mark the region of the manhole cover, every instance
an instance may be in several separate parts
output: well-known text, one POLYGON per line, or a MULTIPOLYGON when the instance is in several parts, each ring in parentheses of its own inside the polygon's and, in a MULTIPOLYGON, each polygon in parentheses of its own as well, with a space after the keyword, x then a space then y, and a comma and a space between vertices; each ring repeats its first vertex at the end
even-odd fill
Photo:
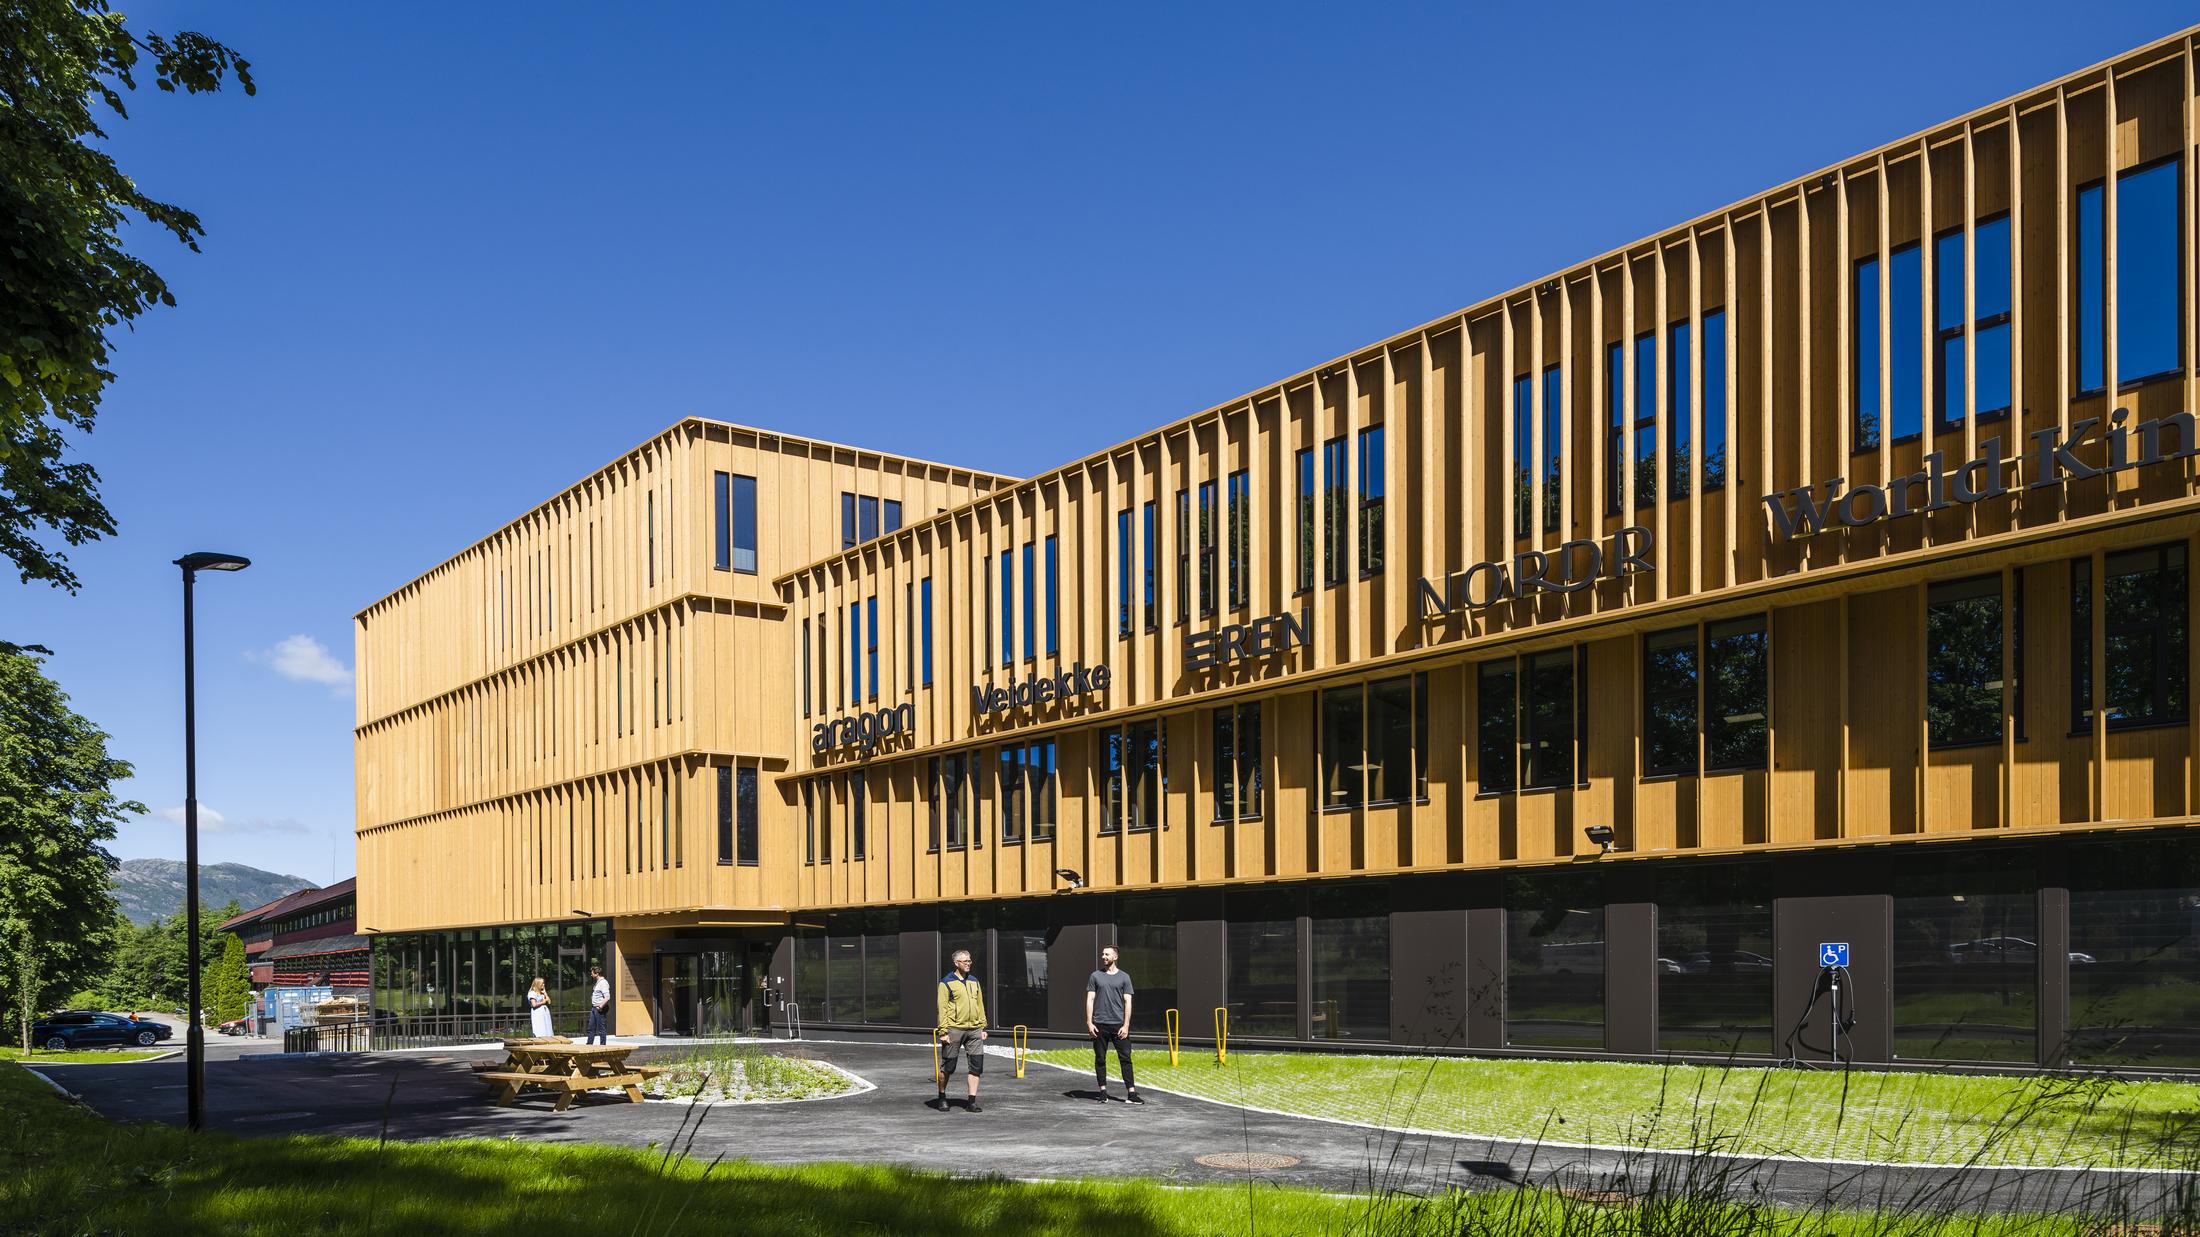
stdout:
POLYGON ((1208 1154, 1195 1157, 1195 1163, 1211 1168, 1248 1171, 1267 1171, 1293 1167, 1301 1162, 1299 1157, 1276 1153, 1254 1152, 1226 1152, 1208 1154))

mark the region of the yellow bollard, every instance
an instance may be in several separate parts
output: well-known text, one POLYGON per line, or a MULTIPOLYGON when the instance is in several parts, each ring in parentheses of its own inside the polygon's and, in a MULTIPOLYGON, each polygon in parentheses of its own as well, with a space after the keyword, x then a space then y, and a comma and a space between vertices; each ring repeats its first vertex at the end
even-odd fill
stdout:
POLYGON ((1227 1063, 1227 1028, 1228 1016, 1226 1007, 1216 1007, 1214 1011, 1216 1032, 1216 1061, 1219 1066, 1227 1063))
POLYGON ((936 1089, 944 1090, 945 1081, 941 1071, 941 1037, 944 1033, 944 1027, 934 1027, 932 1034, 931 1041, 933 1065, 933 1078, 936 1089))
POLYGON ((1028 1025, 1018 1024, 1012 1028, 1012 1044, 1013 1048, 1015 1077, 1021 1079, 1025 1077, 1025 1065, 1028 1058, 1028 1025))
POLYGON ((1172 1007, 1165 1011, 1165 1023, 1168 1046, 1172 1067, 1179 1065, 1180 1021, 1180 1011, 1172 1007))

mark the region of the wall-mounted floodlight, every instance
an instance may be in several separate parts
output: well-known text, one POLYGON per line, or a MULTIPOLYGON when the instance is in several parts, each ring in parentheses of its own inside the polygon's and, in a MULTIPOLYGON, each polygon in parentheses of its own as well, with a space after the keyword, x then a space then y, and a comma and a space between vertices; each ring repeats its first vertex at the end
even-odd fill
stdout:
POLYGON ((1612 826, 1604 824, 1585 826, 1584 833, 1587 840, 1600 848, 1600 853, 1609 854, 1615 850, 1615 832, 1612 826))

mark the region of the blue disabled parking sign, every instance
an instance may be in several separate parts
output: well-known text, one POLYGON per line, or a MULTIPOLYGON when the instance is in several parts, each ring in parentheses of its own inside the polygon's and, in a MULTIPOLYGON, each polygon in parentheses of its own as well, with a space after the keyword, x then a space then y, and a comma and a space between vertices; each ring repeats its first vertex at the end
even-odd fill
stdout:
POLYGON ((1845 942, 1826 942, 1819 945, 1819 959, 1822 967, 1847 967, 1849 963, 1849 944, 1845 942))

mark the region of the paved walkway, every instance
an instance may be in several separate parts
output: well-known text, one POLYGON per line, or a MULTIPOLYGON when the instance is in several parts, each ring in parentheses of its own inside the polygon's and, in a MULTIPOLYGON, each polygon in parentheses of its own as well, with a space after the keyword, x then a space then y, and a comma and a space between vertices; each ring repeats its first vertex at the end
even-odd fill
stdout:
MULTIPOLYGON (((831 1061, 876 1084, 876 1091, 822 1102, 715 1107, 702 1121, 691 1151, 767 1163, 853 1161, 1015 1177, 1146 1177, 1182 1182, 1237 1182, 1248 1174, 1199 1164, 1198 1156, 1257 1151, 1297 1157, 1294 1167, 1258 1174, 1263 1181, 1345 1192, 1507 1188, 1530 1183, 1596 1191, 1637 1191, 1652 1179, 1795 1205, 1885 1208, 1921 1199, 1985 1210, 2115 1210, 2126 1204, 2150 1208, 2169 1190, 2200 1188, 2194 1177, 2112 1172, 1864 1167, 1550 1148, 1512 1141, 1391 1133, 1366 1127, 1240 1110, 1224 1104, 1149 1091, 1143 1106, 1093 1101, 1089 1077, 1034 1063, 1019 1081, 1004 1053, 990 1059, 980 1114, 932 1108, 931 1055, 924 1045, 804 1042, 768 1048, 831 1061)), ((551 1111, 549 1097, 531 1093, 514 1108, 494 1108, 466 1065, 482 1053, 449 1052, 303 1057, 253 1053, 209 1059, 209 1125, 242 1134, 309 1132, 378 1136, 418 1139, 481 1136, 642 1146, 670 1140, 691 1106, 587 1095, 562 1114, 551 1111)), ((49 1076, 115 1119, 181 1121, 183 1077, 180 1058, 156 1063, 44 1067, 49 1076)), ((646 1048, 635 1059, 666 1055, 646 1048)))

